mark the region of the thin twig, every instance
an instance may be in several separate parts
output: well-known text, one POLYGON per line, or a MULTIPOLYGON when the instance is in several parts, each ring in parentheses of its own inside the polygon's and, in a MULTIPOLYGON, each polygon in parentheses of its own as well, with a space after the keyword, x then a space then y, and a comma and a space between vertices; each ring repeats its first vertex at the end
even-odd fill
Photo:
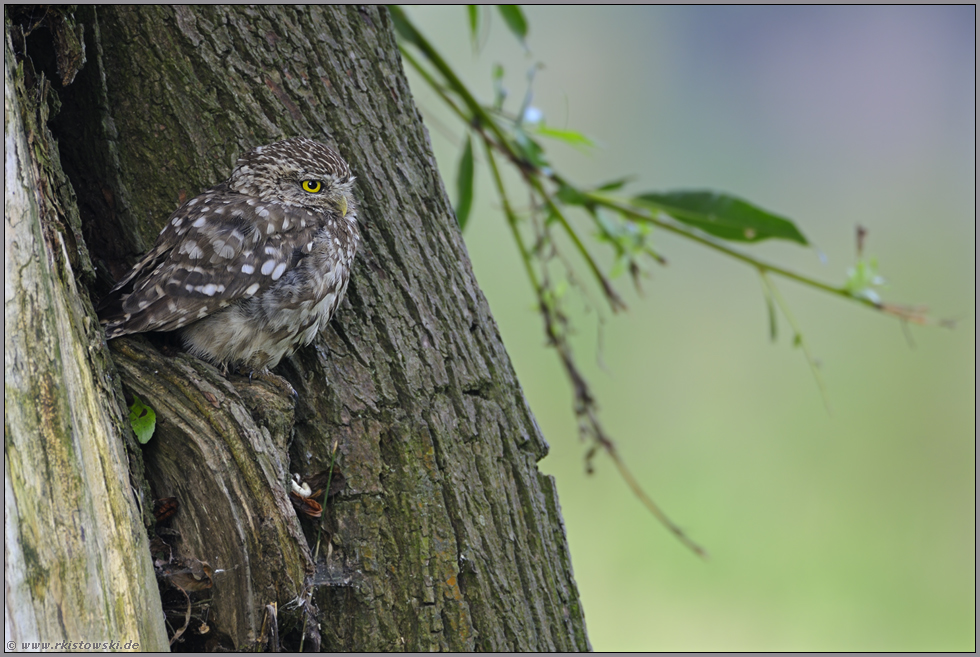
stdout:
POLYGON ((185 596, 187 603, 187 608, 185 614, 185 618, 183 626, 175 632, 174 636, 170 640, 169 645, 173 645, 182 635, 188 627, 191 614, 191 607, 192 609, 190 598, 187 592, 182 587, 176 586, 185 596))
POLYGON ((591 436, 595 444, 603 449, 613 461, 631 489, 656 518, 686 546, 701 557, 706 558, 706 551, 686 535, 676 524, 672 522, 653 500, 646 494, 619 457, 614 444, 605 434, 595 415, 596 407, 595 400, 585 379, 578 370, 564 331, 558 329, 555 322, 561 322, 560 318, 546 300, 545 286, 538 278, 531 265, 531 256, 517 227, 517 219, 506 193, 490 144, 485 143, 488 163, 503 206, 533 287, 545 324, 545 331, 550 345, 555 347, 573 388, 576 415, 587 424, 581 428, 584 433, 591 436))
POLYGON ((818 387, 827 412, 832 415, 832 409, 829 396, 820 371, 818 363, 812 354, 800 328, 791 312, 787 303, 765 270, 760 269, 758 273, 793 330, 795 343, 799 345, 812 372, 818 387))
MULTIPOLYGON (((934 323, 921 308, 879 303, 853 294, 844 287, 836 287, 747 255, 695 230, 682 225, 665 213, 652 211, 598 192, 577 190, 556 173, 532 163, 508 130, 519 130, 520 115, 513 117, 500 110, 482 106, 426 38, 418 31, 400 8, 394 7, 391 12, 406 42, 412 44, 429 64, 424 66, 404 44, 399 45, 405 60, 426 82, 451 110, 484 144, 486 159, 510 229, 538 304, 549 346, 555 347, 573 389, 575 411, 583 437, 590 437, 593 443, 586 459, 591 468, 591 457, 599 447, 608 454, 633 492, 658 520, 689 548, 701 557, 706 557, 706 552, 669 519, 639 485, 620 457, 613 442, 606 436, 596 416, 598 407, 586 381, 577 368, 568 339, 568 326, 554 287, 548 278, 548 260, 551 256, 543 247, 548 245, 565 266, 567 277, 574 282, 571 268, 563 259, 547 226, 533 247, 529 248, 519 226, 520 221, 508 197, 494 153, 507 159, 521 174, 532 195, 531 218, 536 230, 539 207, 533 201, 535 194, 543 201, 549 214, 560 224, 598 282, 613 310, 625 309, 625 305, 565 215, 565 204, 545 187, 548 182, 560 189, 571 188, 582 195, 575 204, 584 204, 597 222, 597 208, 606 208, 630 220, 653 225, 719 252, 753 267, 761 276, 770 313, 771 335, 775 338, 775 303, 786 317, 812 371, 829 412, 829 400, 818 366, 787 304, 769 276, 778 276, 900 318, 904 330, 907 322, 934 323), (535 260, 541 268, 541 276, 535 269, 535 260)), ((664 258, 647 247, 644 251, 663 264, 664 258)))
POLYGON ((703 559, 708 559, 708 553, 704 548, 689 538, 681 528, 671 521, 655 502, 645 492, 633 476, 619 456, 616 450, 607 448, 607 452, 615 464, 621 475, 634 493, 654 516, 686 546, 703 559))
MULTIPOLYGON (((328 477, 321 507, 325 511, 331 483, 333 470, 335 462, 335 457, 339 441, 335 440, 332 447, 330 464, 328 473, 328 477)), ((313 558, 314 565, 318 557, 321 541, 323 518, 318 523, 317 541, 313 558)))
MULTIPOLYGON (((446 80, 446 86, 462 100, 470 115, 450 98, 444 87, 435 80, 403 45, 401 49, 407 60, 423 77, 457 115, 489 145, 513 162, 529 182, 555 211, 556 206, 532 171, 536 171, 515 148, 498 124, 495 117, 477 101, 427 39, 413 27, 400 9, 395 9, 413 32, 412 41, 446 80)), ((879 303, 852 294, 843 287, 836 287, 747 255, 664 219, 645 210, 594 191, 582 192, 589 202, 615 211, 633 219, 650 223, 760 269, 914 323, 950 326, 952 322, 929 319, 922 308, 879 303)), ((612 288, 601 273, 562 213, 558 211, 556 215, 606 292, 612 288)), ((609 301, 616 308, 621 301, 613 289, 609 301)), ((559 175, 551 173, 546 176, 557 183, 562 182, 559 175)))
POLYGON ((601 271, 576 232, 572 228, 564 214, 545 191, 541 182, 536 176, 531 175, 522 169, 526 182, 541 195, 548 207, 562 226, 602 287, 604 293, 614 313, 628 308, 611 283, 601 271))

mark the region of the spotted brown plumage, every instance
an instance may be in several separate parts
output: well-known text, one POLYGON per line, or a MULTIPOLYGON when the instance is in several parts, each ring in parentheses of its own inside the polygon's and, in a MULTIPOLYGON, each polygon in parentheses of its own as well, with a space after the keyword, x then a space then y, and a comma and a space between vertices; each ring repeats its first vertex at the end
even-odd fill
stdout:
POLYGON ((294 138, 253 149, 239 158, 230 178, 182 204, 169 218, 153 247, 118 283, 100 305, 99 315, 108 339, 145 331, 178 331, 190 353, 223 366, 238 365, 257 370, 270 369, 299 346, 309 344, 330 319, 343 298, 359 240, 355 204, 350 190, 354 179, 346 162, 327 145, 305 138, 294 138))

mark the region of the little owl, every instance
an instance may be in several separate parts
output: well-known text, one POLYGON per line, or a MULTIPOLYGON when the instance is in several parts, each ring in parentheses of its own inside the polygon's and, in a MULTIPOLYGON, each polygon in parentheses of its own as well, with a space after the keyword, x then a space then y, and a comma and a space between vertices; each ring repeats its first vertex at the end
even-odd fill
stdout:
POLYGON ((230 178, 182 204, 170 217, 151 250, 122 278, 100 305, 100 318, 108 338, 148 331, 178 331, 190 353, 224 367, 234 365, 266 371, 299 346, 306 346, 324 328, 343 298, 360 238, 351 188, 354 179, 346 162, 327 145, 305 138, 294 138, 253 149, 238 160, 230 178))

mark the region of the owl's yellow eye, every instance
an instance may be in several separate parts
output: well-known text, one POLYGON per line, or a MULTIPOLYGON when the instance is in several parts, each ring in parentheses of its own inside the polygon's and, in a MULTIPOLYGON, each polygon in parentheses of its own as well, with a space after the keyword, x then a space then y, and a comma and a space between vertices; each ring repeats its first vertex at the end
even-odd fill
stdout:
POLYGON ((322 187, 321 181, 315 180, 305 180, 300 184, 303 190, 309 193, 317 193, 321 191, 322 187))

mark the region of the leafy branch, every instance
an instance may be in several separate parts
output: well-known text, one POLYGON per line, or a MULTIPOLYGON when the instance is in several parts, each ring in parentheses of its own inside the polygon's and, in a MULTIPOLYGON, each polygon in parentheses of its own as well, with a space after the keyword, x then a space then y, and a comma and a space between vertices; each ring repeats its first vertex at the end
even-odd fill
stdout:
MULTIPOLYGON (((540 138, 556 140, 584 149, 593 143, 579 132, 549 128, 531 102, 530 88, 537 66, 528 72, 529 88, 516 115, 503 110, 506 99, 502 66, 493 67, 495 97, 491 105, 480 102, 426 37, 421 33, 398 6, 390 8, 403 58, 461 121, 467 132, 458 168, 456 213, 460 227, 465 229, 472 205, 475 175, 473 138, 480 143, 501 206, 537 302, 548 344, 556 350, 573 390, 574 408, 581 437, 591 443, 586 455, 587 471, 591 472, 594 455, 600 450, 610 457, 635 495, 663 525, 696 554, 706 557, 706 552, 673 523, 644 491, 623 462, 616 447, 598 420, 598 404, 575 360, 569 340, 570 326, 562 307, 564 287, 551 276, 553 261, 562 264, 565 281, 577 280, 552 229, 562 233, 585 264, 613 312, 627 309, 611 280, 627 270, 637 288, 648 259, 663 265, 667 262, 649 242, 654 228, 676 234, 752 267, 760 274, 770 316, 770 332, 775 339, 777 307, 794 330, 794 344, 801 347, 827 402, 818 367, 788 307, 771 278, 780 277, 843 298, 909 322, 932 323, 923 309, 882 303, 876 289, 883 283, 877 273, 877 262, 862 258, 864 232, 858 231, 858 261, 843 285, 835 286, 756 258, 729 245, 777 239, 808 246, 809 242, 793 222, 731 195, 707 191, 648 192, 630 197, 614 196, 628 182, 627 178, 592 187, 576 186, 551 166, 540 138), (587 246, 582 232, 569 221, 569 210, 582 209, 595 230, 596 241, 612 249, 615 260, 609 275, 603 271, 587 246), (506 162, 518 173, 531 202, 526 210, 520 211, 506 188, 498 161, 506 162)), ((518 6, 497 7, 506 25, 526 50, 527 22, 518 6)), ((483 14, 478 6, 468 6, 468 23, 475 48, 478 44, 483 14)))

